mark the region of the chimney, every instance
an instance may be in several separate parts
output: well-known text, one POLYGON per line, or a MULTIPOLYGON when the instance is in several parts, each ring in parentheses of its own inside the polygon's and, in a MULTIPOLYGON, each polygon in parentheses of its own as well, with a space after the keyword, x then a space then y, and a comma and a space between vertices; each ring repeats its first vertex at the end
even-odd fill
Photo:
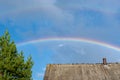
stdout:
POLYGON ((107 65, 107 61, 106 58, 103 58, 103 64, 106 65, 107 65))

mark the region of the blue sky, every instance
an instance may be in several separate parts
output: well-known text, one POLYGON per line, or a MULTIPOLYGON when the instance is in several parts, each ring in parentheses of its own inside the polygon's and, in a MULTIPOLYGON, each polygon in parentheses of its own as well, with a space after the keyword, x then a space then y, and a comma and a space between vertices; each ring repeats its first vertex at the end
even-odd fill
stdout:
MULTIPOLYGON (((119 47, 120 47, 120 1, 118 0, 9 0, 11 1, 5 0, 0 0, 0 35, 2 35, 6 29, 9 30, 11 37, 16 43, 16 44, 33 40, 48 38, 55 38, 53 37, 62 38, 60 37, 69 38, 83 38, 95 40, 119 47)), ((39 80, 43 78, 43 73, 45 69, 45 65, 48 63, 58 63, 66 61, 66 63, 75 62, 79 62, 79 58, 81 58, 81 63, 87 60, 82 59, 82 57, 77 57, 78 55, 83 56, 81 55, 87 54, 87 56, 85 55, 84 57, 89 60, 90 59, 92 63, 92 61, 91 57, 97 56, 97 57, 101 55, 101 54, 97 52, 108 53, 110 53, 109 58, 113 58, 110 56, 114 56, 113 59, 118 59, 120 55, 118 54, 112 54, 114 53, 118 53, 120 52, 116 51, 102 47, 97 45, 87 44, 87 46, 82 44, 81 42, 77 43, 73 41, 71 43, 58 41, 58 42, 54 41, 56 42, 40 42, 36 44, 31 44, 22 46, 18 46, 18 51, 23 50, 25 54, 26 58, 30 53, 32 55, 35 62, 35 66, 33 68, 33 76, 34 80, 39 80), (92 46, 91 50, 87 48, 92 46), (60 58, 64 56, 64 60, 60 58), (76 45, 80 43, 80 46, 76 45), (96 47, 97 46, 97 49, 93 49, 96 47), (90 53, 94 56, 89 55, 90 53), (68 54, 66 53, 70 53, 70 55, 68 54)), ((104 56, 100 56, 99 59, 103 57, 104 56)))

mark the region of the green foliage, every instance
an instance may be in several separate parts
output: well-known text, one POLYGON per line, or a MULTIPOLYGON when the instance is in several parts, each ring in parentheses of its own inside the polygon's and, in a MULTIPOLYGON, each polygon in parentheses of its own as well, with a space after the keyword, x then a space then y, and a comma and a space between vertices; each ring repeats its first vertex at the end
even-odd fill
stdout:
POLYGON ((16 46, 14 42, 15 41, 10 41, 10 36, 7 30, 4 34, 5 35, 0 36, 0 80, 32 80, 32 73, 31 69, 33 65, 32 58, 30 57, 29 56, 27 60, 24 60, 23 52, 18 53, 16 46))

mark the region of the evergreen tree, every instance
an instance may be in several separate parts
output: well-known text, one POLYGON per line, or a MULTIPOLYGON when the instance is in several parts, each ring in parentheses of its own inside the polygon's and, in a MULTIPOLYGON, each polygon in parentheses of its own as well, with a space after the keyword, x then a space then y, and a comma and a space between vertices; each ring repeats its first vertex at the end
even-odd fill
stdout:
POLYGON ((14 41, 10 41, 10 36, 7 30, 1 37, 0 35, 0 80, 32 80, 32 73, 31 69, 33 65, 32 58, 30 57, 29 56, 27 60, 24 60, 23 52, 21 51, 19 54, 18 52, 15 44, 14 41))

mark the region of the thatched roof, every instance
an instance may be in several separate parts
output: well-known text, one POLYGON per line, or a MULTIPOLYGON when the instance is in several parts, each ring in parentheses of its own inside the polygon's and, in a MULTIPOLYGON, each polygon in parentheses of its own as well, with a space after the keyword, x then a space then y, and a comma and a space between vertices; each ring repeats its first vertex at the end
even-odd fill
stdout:
POLYGON ((45 72, 44 80, 120 80, 120 64, 116 64, 118 63, 114 64, 109 64, 105 65, 101 64, 51 64, 47 65, 46 74, 45 72))

